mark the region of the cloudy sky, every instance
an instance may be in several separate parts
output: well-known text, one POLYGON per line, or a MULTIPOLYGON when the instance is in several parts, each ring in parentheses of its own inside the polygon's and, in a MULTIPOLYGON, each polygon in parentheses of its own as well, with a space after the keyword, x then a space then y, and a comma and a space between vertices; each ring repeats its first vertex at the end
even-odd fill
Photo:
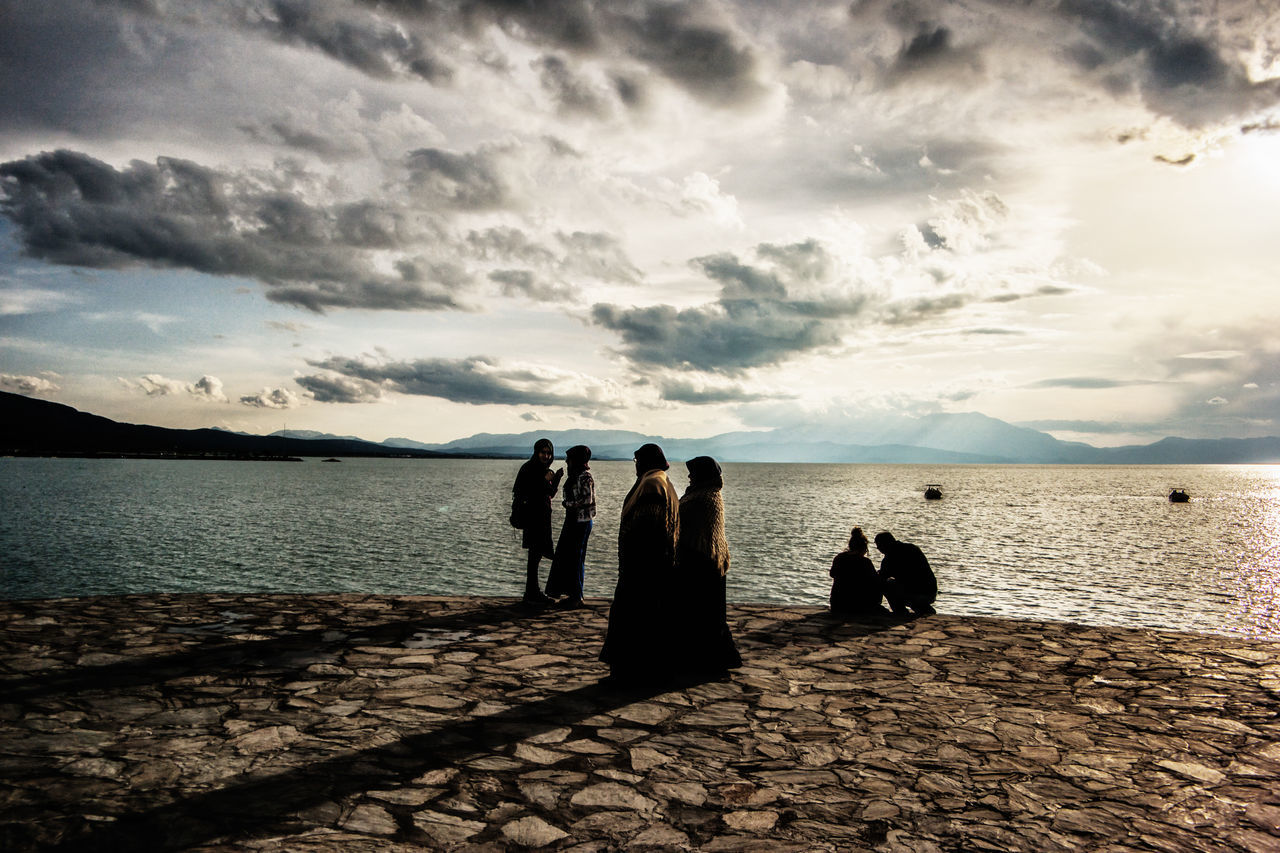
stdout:
POLYGON ((1150 441, 1169 434, 1197 437, 1280 435, 1280 9, 1270 0, 858 0, 839 2, 604 0, 0 0, 0 386, 125 421, 266 431, 284 428, 440 442, 474 433, 599 426, 686 437, 799 424, 832 426, 871 414, 975 411, 1099 446, 1150 441))

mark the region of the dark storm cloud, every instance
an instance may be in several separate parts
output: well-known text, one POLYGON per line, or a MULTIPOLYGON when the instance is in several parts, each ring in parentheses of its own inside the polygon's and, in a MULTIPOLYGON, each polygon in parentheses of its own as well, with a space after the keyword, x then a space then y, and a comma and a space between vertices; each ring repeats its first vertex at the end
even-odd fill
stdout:
POLYGON ((297 127, 289 121, 278 120, 261 123, 244 123, 238 126, 250 139, 272 145, 280 145, 297 150, 314 153, 324 159, 339 159, 353 156, 361 153, 359 148, 310 129, 297 127))
POLYGON ((706 405, 726 403, 743 403, 782 398, 772 395, 750 392, 738 385, 712 387, 697 386, 690 382, 679 380, 658 382, 661 395, 664 400, 693 405, 706 405))
POLYGON ((0 164, 0 211, 15 224, 24 251, 29 255, 59 264, 97 268, 123 268, 135 265, 182 268, 215 275, 244 276, 264 282, 268 299, 320 311, 333 307, 422 310, 459 307, 455 295, 469 280, 458 266, 401 264, 397 276, 379 272, 363 250, 395 245, 396 216, 374 205, 320 209, 285 191, 265 189, 244 179, 175 158, 160 158, 153 164, 136 161, 121 170, 76 151, 55 151, 0 164))
POLYGON ((612 30, 619 43, 631 56, 644 62, 703 101, 722 106, 746 106, 759 99, 767 91, 757 75, 759 61, 753 48, 743 43, 726 27, 698 13, 708 8, 707 4, 697 3, 676 4, 652 3, 640 14, 619 16, 612 21, 612 30))
POLYGON ((432 82, 446 82, 452 74, 449 66, 434 55, 420 39, 393 22, 380 19, 356 7, 310 0, 275 0, 271 2, 247 4, 243 7, 242 19, 248 27, 258 29, 279 41, 305 45, 319 50, 331 57, 375 77, 389 77, 399 74, 413 75, 432 82))
POLYGON ((750 368, 779 363, 801 353, 838 343, 850 320, 866 310, 870 301, 863 295, 808 298, 792 294, 792 285, 811 284, 815 269, 823 269, 824 249, 814 241, 784 246, 763 244, 755 250, 763 265, 753 266, 726 252, 693 260, 693 266, 721 285, 720 297, 713 303, 681 310, 669 305, 631 308, 601 303, 592 306, 592 322, 617 333, 622 338, 624 355, 637 364, 709 371, 732 374, 750 368))
MULTIPOLYGON (((659 75, 705 103, 726 107, 750 105, 767 91, 757 50, 734 28, 723 7, 711 1, 672 3, 661 0, 623 4, 568 0, 468 0, 453 2, 426 0, 356 0, 350 3, 315 0, 223 0, 170 6, 102 0, 100 4, 157 22, 238 30, 283 44, 315 51, 374 78, 416 77, 436 85, 449 85, 454 75, 454 64, 479 48, 492 49, 487 27, 499 27, 510 39, 567 55, 543 67, 566 109, 605 116, 604 103, 572 73, 571 62, 594 61, 610 69, 618 99, 631 107, 642 102, 642 84, 630 70, 638 66, 659 75)), ((506 60, 489 50, 496 68, 506 60)))
POLYGON ((60 0, 32 3, 5 1, 0 3, 0 125, 9 130, 61 130, 92 136, 129 122, 131 87, 118 84, 122 80, 145 80, 156 74, 179 73, 175 57, 192 46, 178 34, 150 43, 152 34, 144 30, 133 33, 133 37, 153 48, 148 56, 130 47, 114 12, 105 6, 60 0))
POLYGON ((557 255, 543 245, 533 240, 522 230, 509 226, 499 226, 477 231, 470 231, 466 237, 466 245, 479 259, 503 262, 517 261, 546 267, 554 264, 557 260, 557 255))
POLYGON ((796 354, 839 342, 841 331, 820 320, 798 316, 783 304, 736 300, 711 306, 680 310, 667 305, 630 309, 604 304, 593 305, 592 318, 595 323, 619 334, 624 343, 624 352, 632 361, 642 364, 733 373, 748 368, 778 363, 796 354))
POLYGON ((468 211, 493 210, 507 207, 512 201, 512 186, 504 174, 501 159, 507 148, 487 147, 472 152, 456 153, 434 148, 424 148, 412 152, 405 158, 411 184, 425 199, 446 207, 468 211))
MULTIPOLYGON (((716 5, 706 2, 644 2, 628 4, 577 2, 552 2, 548 0, 477 0, 460 6, 462 17, 473 25, 483 21, 500 26, 510 35, 536 45, 555 47, 580 57, 590 57, 609 64, 620 58, 642 63, 702 101, 719 106, 734 107, 752 104, 766 91, 756 50, 732 29, 716 5)), ((625 103, 636 103, 636 80, 625 75, 614 78, 620 96, 625 103)))
MULTIPOLYGON (((598 28, 599 12, 595 3, 584 0, 465 0, 458 7, 461 17, 474 28, 479 24, 492 23, 500 26, 512 36, 560 48, 586 52, 601 48, 602 40, 598 28)), ((389 5, 399 8, 433 6, 438 4, 399 0, 394 0, 389 5)))
POLYGON ((489 273, 489 279, 500 285, 505 296, 522 296, 536 301, 553 303, 572 302, 578 299, 577 289, 563 282, 547 279, 529 270, 509 270, 499 269, 489 273))
POLYGON ((794 244, 782 245, 766 243, 756 246, 756 253, 760 258, 773 263, 788 273, 792 280, 807 282, 817 282, 829 279, 833 272, 834 260, 824 246, 816 240, 811 239, 794 244))
POLYGON ((952 31, 944 26, 922 25, 920 29, 902 48, 888 72, 890 82, 915 77, 931 75, 935 76, 944 75, 954 84, 956 76, 981 72, 982 64, 979 51, 954 44, 952 31))
POLYGON ((549 378, 535 371, 503 368, 493 359, 478 356, 461 359, 426 359, 411 361, 372 361, 339 357, 307 362, 312 366, 337 376, 323 374, 298 378, 296 382, 314 393, 318 387, 332 402, 366 402, 376 398, 376 392, 386 390, 412 395, 435 397, 455 402, 479 405, 515 405, 616 408, 617 403, 602 400, 585 393, 559 393, 549 390, 549 378), (341 392, 344 387, 350 389, 344 397, 341 392))
POLYGON ((1234 22, 1220 21, 1209 12, 1202 19, 1199 7, 1192 3, 1180 7, 1154 2, 1119 3, 1108 0, 1063 0, 1045 6, 1047 14, 1069 22, 1078 34, 1063 53, 1082 70, 1102 79, 1106 85, 1118 91, 1128 88, 1139 91, 1149 107, 1189 125, 1217 120, 1277 102, 1280 90, 1274 81, 1253 83, 1239 59, 1256 35, 1246 17, 1234 22))
POLYGON ((467 233, 464 245, 466 250, 479 260, 500 264, 526 264, 530 269, 497 269, 489 273, 490 280, 499 283, 507 295, 521 295, 541 301, 557 302, 576 301, 580 290, 570 282, 574 279, 596 282, 637 283, 641 278, 641 271, 630 261, 616 236, 602 232, 555 233, 556 251, 532 239, 522 230, 509 226, 499 226, 467 233))
POLYGON ((723 253, 696 259, 693 263, 702 269, 705 274, 722 285, 722 298, 746 298, 785 299, 787 294, 786 287, 775 272, 754 267, 740 262, 737 257, 729 253, 723 253))
POLYGON ((1064 0, 1053 7, 1056 13, 1075 22, 1089 41, 1082 45, 1086 66, 1095 67, 1108 58, 1140 56, 1149 83, 1157 88, 1169 89, 1184 85, 1208 86, 1223 82, 1230 74, 1214 44, 1205 38, 1186 32, 1178 19, 1168 14, 1170 9, 1153 4, 1122 4, 1109 0, 1064 0))
POLYGON ((609 102, 595 85, 575 73, 565 60, 554 56, 545 56, 534 63, 534 68, 540 72, 540 81, 543 88, 556 102, 561 113, 568 116, 582 115, 594 118, 607 118, 612 112, 609 102))
POLYGON ((1252 51, 1267 23, 1264 4, 1240 7, 1229 14, 1196 3, 1159 0, 987 0, 966 5, 904 0, 859 0, 849 5, 850 22, 861 30, 885 25, 904 39, 896 56, 882 58, 890 82, 908 81, 924 73, 929 80, 938 80, 937 71, 952 74, 979 70, 1008 46, 1021 46, 1057 57, 1105 92, 1120 98, 1136 92, 1153 111, 1192 126, 1242 116, 1280 101, 1280 85, 1275 81, 1252 82, 1241 58, 1252 51))
POLYGON ((295 382, 311 394, 317 402, 352 403, 375 402, 383 397, 383 387, 379 382, 333 374, 317 374, 306 376, 296 377, 295 382))

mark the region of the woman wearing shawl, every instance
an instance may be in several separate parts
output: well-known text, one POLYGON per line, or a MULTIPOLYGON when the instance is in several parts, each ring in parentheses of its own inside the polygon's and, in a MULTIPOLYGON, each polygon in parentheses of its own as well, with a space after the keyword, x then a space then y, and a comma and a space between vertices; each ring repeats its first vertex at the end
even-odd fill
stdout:
POLYGON ((551 471, 550 465, 554 457, 554 449, 551 440, 543 438, 535 442, 532 457, 520 467, 513 488, 513 505, 511 523, 522 529, 522 547, 528 549, 524 603, 542 605, 548 604, 551 600, 542 593, 538 579, 538 568, 542 557, 553 557, 551 535, 551 499, 556 493, 563 470, 551 471))
POLYGON ((721 467, 712 457, 702 456, 687 461, 689 484, 679 503, 679 534, 676 551, 675 570, 678 588, 686 590, 684 627, 687 639, 681 655, 683 667, 690 672, 721 675, 729 668, 739 667, 742 663, 726 620, 726 576, 730 563, 730 552, 724 529, 724 510, 721 492, 723 483, 721 467))
POLYGON ((584 564, 587 543, 593 527, 593 520, 596 513, 594 481, 589 469, 590 447, 578 445, 568 449, 565 455, 568 465, 568 475, 564 485, 562 503, 566 512, 546 586, 546 594, 551 597, 568 596, 559 606, 569 608, 583 607, 584 564))
POLYGON ((645 444, 634 453, 637 479, 624 500, 620 519, 618 579, 610 612, 607 632, 600 659, 608 664, 614 677, 627 680, 659 678, 670 673, 670 634, 660 626, 665 595, 672 590, 672 570, 679 525, 678 497, 666 474, 669 467, 661 448, 654 444, 645 444))

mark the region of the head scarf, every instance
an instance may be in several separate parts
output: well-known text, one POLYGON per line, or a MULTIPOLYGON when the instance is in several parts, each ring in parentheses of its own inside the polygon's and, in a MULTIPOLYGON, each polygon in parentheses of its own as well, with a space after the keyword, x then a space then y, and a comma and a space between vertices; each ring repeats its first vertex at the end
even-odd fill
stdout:
POLYGON ((718 462, 709 456, 699 456, 687 461, 686 466, 689 473, 689 489, 718 489, 723 486, 722 469, 718 462))
POLYGON ((565 453, 565 457, 570 466, 575 469, 585 469, 589 468, 588 462, 591 458, 591 451, 589 447, 585 445, 576 445, 569 448, 565 453))
POLYGON ((545 446, 546 449, 552 453, 554 459, 554 447, 552 442, 546 438, 540 438, 535 443, 533 447, 533 451, 530 458, 536 460, 539 450, 545 446))
POLYGON ((657 444, 650 443, 642 446, 634 452, 634 457, 640 474, 654 469, 665 471, 669 469, 669 465, 662 450, 657 444))

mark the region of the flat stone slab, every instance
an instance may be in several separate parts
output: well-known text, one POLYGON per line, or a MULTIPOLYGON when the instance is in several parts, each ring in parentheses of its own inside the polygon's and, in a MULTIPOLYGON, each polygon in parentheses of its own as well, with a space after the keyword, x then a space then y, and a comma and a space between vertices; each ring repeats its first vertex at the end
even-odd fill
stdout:
POLYGON ((732 605, 729 615, 745 664, 724 680, 629 689, 608 685, 598 655, 608 602, 568 611, 529 611, 508 598, 230 594, 136 596, 0 602, 0 850, 564 850, 1203 851, 1280 851, 1280 643, 1231 637, 938 615, 905 623, 840 621, 819 608, 732 605))

